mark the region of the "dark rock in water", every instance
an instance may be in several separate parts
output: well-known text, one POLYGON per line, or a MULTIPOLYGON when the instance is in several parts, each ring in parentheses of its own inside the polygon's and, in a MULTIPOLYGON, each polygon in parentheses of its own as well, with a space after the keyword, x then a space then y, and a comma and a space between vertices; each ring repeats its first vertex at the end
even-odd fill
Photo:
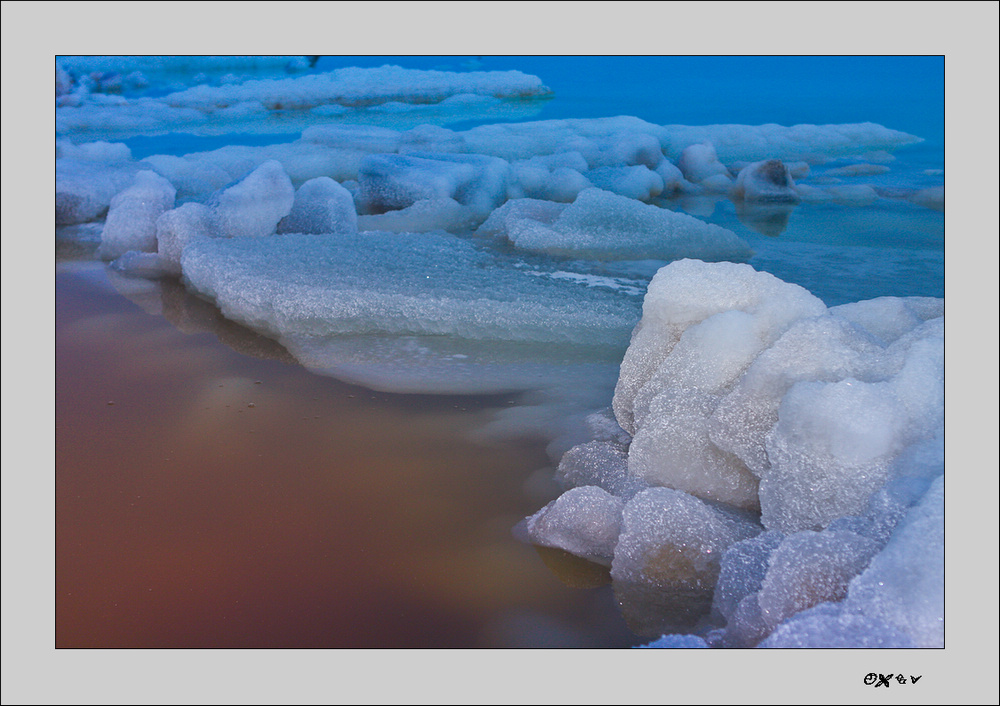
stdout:
POLYGON ((743 168, 738 175, 733 193, 734 197, 743 201, 773 203, 797 204, 801 199, 796 190, 794 181, 788 168, 780 159, 771 159, 753 163, 743 168))
POLYGON ((766 161, 760 165, 757 171, 758 176, 770 183, 776 186, 787 187, 791 179, 790 175, 782 162, 776 159, 772 159, 766 161))

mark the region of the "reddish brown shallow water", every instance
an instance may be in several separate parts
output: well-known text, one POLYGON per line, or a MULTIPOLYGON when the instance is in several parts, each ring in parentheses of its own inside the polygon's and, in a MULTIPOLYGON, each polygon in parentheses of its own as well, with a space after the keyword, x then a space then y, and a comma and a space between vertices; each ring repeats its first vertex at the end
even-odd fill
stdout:
POLYGON ((570 588, 553 573, 535 550, 512 539, 511 526, 545 501, 524 491, 529 477, 548 463, 541 441, 474 443, 468 435, 514 399, 500 396, 472 398, 385 395, 315 375, 294 364, 278 346, 227 323, 176 286, 131 297, 157 313, 149 314, 110 286, 102 264, 65 263, 57 268, 56 531, 56 647, 620 647, 642 642, 626 630, 609 587, 570 588))

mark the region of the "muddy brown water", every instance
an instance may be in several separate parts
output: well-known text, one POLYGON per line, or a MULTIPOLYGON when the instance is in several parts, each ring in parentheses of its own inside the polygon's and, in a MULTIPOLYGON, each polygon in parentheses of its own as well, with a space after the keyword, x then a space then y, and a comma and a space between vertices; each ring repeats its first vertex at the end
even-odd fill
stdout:
POLYGON ((378 393, 306 371, 276 344, 221 318, 212 306, 190 296, 178 285, 116 279, 101 262, 69 260, 56 265, 56 647, 310 647, 343 648, 622 647, 644 642, 626 629, 609 584, 598 579, 580 583, 556 576, 536 550, 512 538, 511 527, 550 498, 531 484, 549 464, 542 438, 485 442, 473 434, 498 410, 517 403, 515 396, 443 397, 378 393))

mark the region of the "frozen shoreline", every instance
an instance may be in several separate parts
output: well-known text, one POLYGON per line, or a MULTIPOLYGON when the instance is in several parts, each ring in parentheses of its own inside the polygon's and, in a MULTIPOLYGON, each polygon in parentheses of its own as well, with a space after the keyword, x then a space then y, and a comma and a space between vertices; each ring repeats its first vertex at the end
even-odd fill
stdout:
MULTIPOLYGON (((836 126, 658 126, 632 117, 484 125, 457 132, 429 124, 409 129, 335 125, 309 127, 295 143, 133 159, 123 144, 61 142, 57 171, 57 221, 90 238, 89 224, 105 216, 98 253, 131 276, 177 276, 233 319, 280 340, 307 365, 382 389, 420 392, 531 388, 539 379, 561 377, 546 359, 573 358, 581 373, 627 343, 646 281, 653 279, 615 393, 615 420, 594 421, 610 438, 578 438, 598 395, 580 395, 572 375, 554 385, 547 402, 504 421, 514 429, 547 428, 556 456, 579 442, 605 444, 598 467, 559 470, 584 488, 594 476, 613 491, 569 493, 555 520, 552 505, 528 521, 534 541, 611 563, 612 577, 635 606, 630 618, 648 638, 672 619, 663 594, 738 595, 739 599, 715 608, 714 622, 698 628, 711 646, 797 645, 857 639, 866 644, 934 646, 935 563, 916 565, 933 604, 919 627, 884 609, 884 599, 872 595, 864 566, 915 561, 908 525, 940 522, 940 505, 919 500, 941 473, 938 397, 914 391, 940 388, 940 307, 928 300, 877 300, 828 310, 818 298, 787 284, 749 285, 749 267, 719 263, 683 276, 684 258, 746 261, 758 242, 780 267, 796 258, 794 251, 662 208, 667 196, 713 210, 720 199, 733 204, 740 219, 768 238, 781 234, 797 211, 873 209, 886 200, 943 211, 943 189, 884 186, 892 153, 920 139, 870 123, 836 126), (827 491, 819 506, 802 511, 796 474, 804 468, 827 491), (574 526, 600 507, 599 552, 574 526), (752 420, 753 440, 742 438, 721 411, 752 420), (663 286, 688 289, 658 314, 663 286), (874 412, 874 426, 858 430, 845 421, 874 412), (736 516, 712 502, 763 514, 762 518, 736 516), (575 417, 576 431, 560 430, 559 415, 575 417), (802 363, 800 349, 811 350, 816 359, 802 363)), ((171 110, 227 111, 233 88, 200 90, 216 102, 192 108, 178 97, 167 111, 145 103, 128 130, 165 131, 200 120, 171 110)), ((119 108, 114 124, 140 104, 101 96, 78 94, 83 122, 59 124, 77 138, 119 108)), ((272 97, 211 129, 231 130, 251 114, 283 109, 285 100, 272 97)), ((267 86, 284 91, 307 84, 284 78, 267 86)), ((455 107, 473 117, 480 103, 460 100, 455 107)), ((467 78, 449 78, 458 96, 467 78)), ((911 267, 903 250, 896 269, 911 267)))

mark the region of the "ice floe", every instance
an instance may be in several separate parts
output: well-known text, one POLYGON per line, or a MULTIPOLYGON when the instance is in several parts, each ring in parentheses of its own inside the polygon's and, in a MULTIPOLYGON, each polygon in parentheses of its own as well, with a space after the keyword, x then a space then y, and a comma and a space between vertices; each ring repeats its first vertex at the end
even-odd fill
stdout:
POLYGON ((621 310, 621 294, 552 278, 531 276, 476 248, 469 241, 441 234, 385 233, 375 231, 352 234, 327 234, 323 237, 289 234, 260 239, 202 239, 188 243, 181 260, 186 281, 197 291, 216 300, 227 316, 268 332, 319 335, 345 333, 444 334, 465 338, 522 341, 575 341, 580 343, 613 342, 627 336, 632 324, 630 309, 621 310))

